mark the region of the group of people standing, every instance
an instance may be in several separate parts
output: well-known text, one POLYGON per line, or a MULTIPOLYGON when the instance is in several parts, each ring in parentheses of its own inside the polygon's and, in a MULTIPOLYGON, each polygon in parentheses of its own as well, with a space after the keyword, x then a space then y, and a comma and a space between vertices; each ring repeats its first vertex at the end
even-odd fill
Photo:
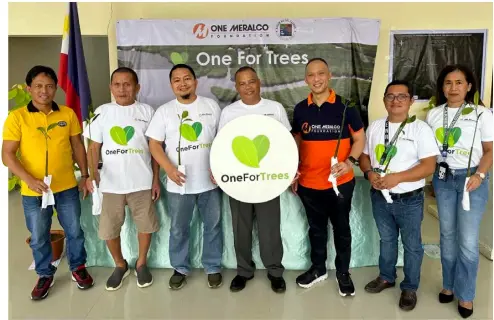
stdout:
MULTIPOLYGON (((328 219, 333 226, 337 285, 340 296, 355 296, 355 288, 349 272, 352 240, 350 224, 350 213, 355 181, 353 166, 359 166, 371 185, 372 210, 380 237, 379 276, 365 286, 365 292, 376 293, 395 286, 399 233, 404 246, 404 274, 399 305, 404 310, 412 310, 416 305, 422 262, 421 223, 423 218, 425 178, 432 175, 439 212, 443 274, 443 289, 439 294, 439 302, 444 303, 458 299, 458 311, 464 318, 472 315, 479 258, 478 240, 480 223, 488 198, 488 171, 492 164, 493 116, 489 108, 473 105, 473 96, 477 89, 472 72, 463 66, 448 66, 440 74, 437 84, 437 107, 430 111, 425 122, 409 116, 410 106, 414 103, 412 87, 406 81, 393 81, 385 88, 383 100, 388 116, 371 123, 366 131, 357 109, 352 107, 329 86, 332 72, 323 58, 313 58, 305 66, 305 80, 310 90, 308 97, 296 105, 291 123, 282 104, 261 97, 261 80, 251 66, 240 67, 235 74, 235 87, 241 99, 221 110, 214 100, 196 94, 197 80, 194 70, 186 64, 175 65, 168 76, 175 98, 157 109, 136 100, 140 87, 136 71, 122 66, 112 73, 110 89, 115 101, 98 107, 92 120, 83 133, 74 111, 53 101, 57 86, 57 76, 50 67, 36 66, 28 72, 26 82, 33 99, 27 106, 10 113, 4 125, 2 155, 3 163, 22 180, 21 192, 26 224, 31 234, 31 246, 39 278, 31 294, 33 300, 45 299, 54 281, 55 268, 51 264, 50 230, 53 206, 41 209, 42 194, 51 190, 54 195, 57 216, 67 236, 67 255, 72 277, 80 289, 89 289, 95 283, 85 267, 84 235, 80 225, 79 189, 86 196, 96 185, 103 195, 98 235, 106 243, 115 263, 115 269, 106 282, 106 290, 118 290, 132 269, 122 255, 120 235, 127 204, 138 231, 139 253, 134 269, 138 286, 143 288, 153 284, 153 277, 146 263, 152 236, 160 227, 154 204, 161 195, 159 167, 166 171, 166 204, 171 221, 168 252, 174 272, 169 281, 169 289, 179 290, 184 286, 191 270, 189 255, 190 223, 196 205, 203 224, 202 262, 210 288, 219 288, 223 282, 221 271, 223 236, 221 224, 221 193, 210 170, 209 156, 211 144, 219 131, 229 122, 244 115, 257 114, 271 117, 282 123, 293 135, 299 150, 299 169, 290 189, 300 197, 305 209, 309 230, 311 268, 295 279, 300 288, 308 288, 328 278, 327 267, 328 219), (469 156, 471 173, 467 187, 471 203, 470 212, 461 207, 469 156), (78 187, 73 171, 74 160, 82 173, 78 187), (81 134, 91 141, 86 154, 81 134), (330 176, 335 179, 340 195, 335 194, 330 176), (48 139, 39 131, 39 127, 47 128, 48 139), (43 179, 47 173, 52 176, 51 184, 43 179), (331 165, 331 157, 337 157, 337 164, 331 165), (45 158, 45 141, 50 158, 45 158), (97 170, 101 158, 104 167, 97 170), (472 107, 474 112, 463 112, 472 107)), ((279 293, 285 292, 282 239, 280 232, 280 197, 264 203, 250 204, 229 198, 237 264, 237 276, 231 281, 230 291, 241 291, 254 276, 255 266, 252 259, 252 225, 257 222, 261 258, 273 291, 279 293)))

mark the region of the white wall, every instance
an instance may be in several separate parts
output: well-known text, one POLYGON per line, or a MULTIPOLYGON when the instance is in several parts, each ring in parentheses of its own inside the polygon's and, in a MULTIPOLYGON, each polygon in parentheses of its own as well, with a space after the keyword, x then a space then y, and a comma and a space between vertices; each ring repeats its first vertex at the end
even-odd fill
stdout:
POLYGON ((481 251, 484 255, 492 260, 494 256, 492 251, 493 245, 493 171, 491 167, 490 174, 489 199, 486 210, 483 217, 480 227, 480 235, 479 239, 481 248, 480 247, 481 251))

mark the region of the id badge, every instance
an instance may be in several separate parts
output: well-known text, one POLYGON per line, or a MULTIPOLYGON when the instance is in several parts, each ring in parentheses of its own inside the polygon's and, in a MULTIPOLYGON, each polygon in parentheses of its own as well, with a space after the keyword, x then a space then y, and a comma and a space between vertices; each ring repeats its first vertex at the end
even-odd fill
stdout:
POLYGON ((438 166, 438 178, 443 181, 445 181, 447 180, 447 176, 449 171, 449 165, 445 162, 440 162, 438 166))

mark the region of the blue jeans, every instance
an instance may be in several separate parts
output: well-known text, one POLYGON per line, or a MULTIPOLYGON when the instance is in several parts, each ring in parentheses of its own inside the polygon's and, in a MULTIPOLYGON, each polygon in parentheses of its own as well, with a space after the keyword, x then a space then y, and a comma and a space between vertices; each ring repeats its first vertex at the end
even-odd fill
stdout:
MULTIPOLYGON (((479 187, 470 193, 470 211, 464 211, 462 207, 463 190, 466 177, 466 169, 453 170, 448 174, 446 183, 439 179, 435 173, 432 182, 436 197, 440 224, 440 240, 443 283, 443 288, 452 291, 457 298, 462 301, 474 301, 479 259, 479 229, 481 220, 487 204, 489 192, 489 179, 487 175, 479 187)), ((472 168, 472 174, 476 172, 476 168, 472 168)))
POLYGON ((424 201, 424 191, 418 194, 413 196, 395 200, 389 205, 380 192, 371 188, 371 197, 373 214, 380 236, 380 249, 379 266, 381 279, 394 283, 397 277, 396 272, 396 266, 398 255, 398 237, 401 232, 401 238, 404 248, 404 273, 405 277, 400 286, 401 290, 409 290, 416 291, 419 287, 421 267, 424 251, 422 246, 421 233, 421 223, 423 219, 424 201))
MULTIPOLYGON (((48 277, 54 275, 56 268, 51 264, 52 258, 52 251, 50 234, 53 212, 53 205, 45 209, 41 209, 41 197, 33 196, 22 196, 22 203, 27 227, 31 234, 30 246, 32 250, 35 263, 35 271, 41 277, 48 277)), ((78 187, 74 187, 54 194, 55 202, 55 207, 58 219, 65 233, 66 241, 66 252, 70 270, 74 271, 81 265, 85 265, 87 256, 84 245, 84 234, 80 224, 81 210, 78 187)))
POLYGON ((221 221, 221 210, 220 205, 221 199, 219 187, 212 190, 198 194, 189 194, 181 195, 177 193, 167 192, 167 196, 168 212, 171 218, 171 222, 169 242, 169 247, 170 263, 175 270, 183 274, 187 275, 191 270, 189 255, 190 224, 192 219, 195 205, 197 204, 198 210, 203 223, 203 237, 202 264, 207 274, 220 273, 223 248, 223 239, 221 221))

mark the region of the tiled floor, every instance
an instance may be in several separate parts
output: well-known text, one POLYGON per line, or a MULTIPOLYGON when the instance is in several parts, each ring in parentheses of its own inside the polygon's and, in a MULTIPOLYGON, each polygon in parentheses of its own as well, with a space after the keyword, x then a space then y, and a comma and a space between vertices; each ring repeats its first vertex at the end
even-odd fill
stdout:
MULTIPOLYGON (((56 274, 56 283, 46 300, 34 302, 29 299, 29 294, 36 280, 36 272, 26 270, 32 260, 31 252, 25 242, 28 233, 26 229, 19 196, 15 193, 10 193, 9 200, 9 309, 10 319, 213 319, 459 319, 455 303, 441 306, 437 301, 437 294, 441 287, 441 261, 424 256, 422 275, 417 307, 412 312, 403 312, 398 308, 399 288, 389 289, 377 295, 367 294, 362 287, 379 273, 376 267, 359 268, 351 270, 356 289, 356 296, 352 298, 341 298, 337 291, 334 271, 330 271, 328 280, 307 290, 296 287, 295 280, 300 271, 286 271, 285 276, 288 288, 285 294, 276 294, 271 291, 264 271, 260 269, 244 291, 233 294, 228 289, 229 283, 236 274, 233 270, 226 270, 222 288, 216 290, 208 289, 203 271, 195 270, 187 284, 181 291, 169 291, 167 284, 172 270, 153 270, 154 284, 147 289, 137 288, 135 275, 128 276, 121 289, 115 292, 106 292, 103 285, 112 270, 108 268, 89 268, 97 283, 89 291, 81 291, 72 283, 66 262, 63 260, 56 274)), ((492 319, 493 312, 492 307, 492 262, 481 257, 473 319, 492 319)), ((422 226, 424 243, 438 243, 438 221, 426 213, 422 226)), ((404 277, 398 269, 399 281, 404 277)))

